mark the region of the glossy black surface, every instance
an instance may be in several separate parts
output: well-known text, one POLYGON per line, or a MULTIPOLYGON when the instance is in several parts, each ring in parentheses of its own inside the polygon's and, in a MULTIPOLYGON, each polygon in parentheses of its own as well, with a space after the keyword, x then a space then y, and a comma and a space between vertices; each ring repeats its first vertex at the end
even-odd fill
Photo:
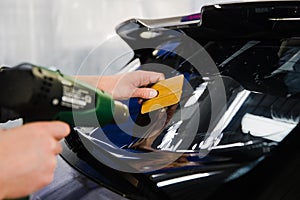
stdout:
MULTIPOLYGON (((73 138, 66 141, 74 147, 73 152, 65 148, 62 155, 73 166, 96 181, 129 198, 138 199, 218 199, 226 198, 243 199, 280 199, 300 195, 293 188, 300 185, 296 178, 288 179, 285 175, 299 177, 299 151, 296 147, 299 134, 300 103, 299 98, 300 84, 300 29, 295 28, 300 23, 299 2, 271 2, 230 4, 204 7, 202 11, 200 23, 162 28, 145 27, 137 20, 129 20, 118 27, 117 32, 135 52, 134 59, 139 59, 142 64, 139 69, 163 72, 167 78, 184 73, 185 81, 180 104, 143 115, 139 113, 140 106, 135 98, 128 101, 132 120, 120 127, 113 125, 92 129, 78 128, 79 135, 73 134, 73 138), (261 137, 244 131, 248 114, 269 120, 279 121, 288 126, 293 125, 287 135, 279 139, 265 135, 261 137), (278 186, 272 181, 285 181, 286 187, 276 190, 278 186), (147 161, 143 155, 157 153, 147 161), (152 32, 152 36, 145 38, 142 33, 152 32), (120 165, 126 172, 119 170, 120 165), (131 173, 138 170, 142 173, 131 173), (167 162, 169 158, 173 162, 167 162), (163 167, 157 168, 163 163, 163 167)), ((256 118, 258 125, 261 118, 256 118)), ((250 128, 257 128, 254 123, 250 128)))

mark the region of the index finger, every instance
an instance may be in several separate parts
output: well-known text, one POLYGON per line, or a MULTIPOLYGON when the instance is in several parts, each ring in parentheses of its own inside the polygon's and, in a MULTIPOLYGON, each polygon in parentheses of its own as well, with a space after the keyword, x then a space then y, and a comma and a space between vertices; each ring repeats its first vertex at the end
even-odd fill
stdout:
POLYGON ((70 129, 69 125, 63 122, 59 121, 54 121, 50 122, 35 122, 28 124, 23 125, 29 129, 33 129, 28 131, 35 132, 41 132, 44 134, 49 134, 57 140, 60 140, 65 137, 70 133, 70 129))
POLYGON ((137 73, 139 73, 140 80, 139 83, 138 87, 147 85, 153 83, 155 83, 161 80, 164 80, 165 78, 163 73, 162 73, 147 71, 139 70, 141 71, 137 71, 137 73))
POLYGON ((53 122, 49 122, 50 129, 52 130, 51 133, 53 135, 55 139, 60 140, 65 137, 70 133, 70 126, 67 124, 63 122, 59 121, 55 121, 53 122))

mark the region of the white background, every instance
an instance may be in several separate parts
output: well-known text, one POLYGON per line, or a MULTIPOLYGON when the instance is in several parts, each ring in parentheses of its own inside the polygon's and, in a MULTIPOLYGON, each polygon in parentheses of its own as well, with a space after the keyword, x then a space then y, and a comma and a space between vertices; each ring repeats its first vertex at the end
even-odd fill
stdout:
MULTIPOLYGON (((190 14, 199 12, 202 5, 218 2, 232 2, 228 0, 213 0, 209 1, 201 0, 0 0, 0 64, 13 66, 23 62, 29 62, 47 67, 54 66, 60 69, 65 73, 73 74, 77 73, 79 67, 88 54, 90 52, 101 43, 108 40, 108 38, 113 37, 116 25, 130 18, 158 18, 176 16, 190 14)), ((111 46, 107 48, 107 52, 114 53, 117 47, 111 46)), ((99 56, 99 64, 102 60, 106 56, 99 56)), ((86 65, 84 71, 89 72, 89 67, 86 65)))

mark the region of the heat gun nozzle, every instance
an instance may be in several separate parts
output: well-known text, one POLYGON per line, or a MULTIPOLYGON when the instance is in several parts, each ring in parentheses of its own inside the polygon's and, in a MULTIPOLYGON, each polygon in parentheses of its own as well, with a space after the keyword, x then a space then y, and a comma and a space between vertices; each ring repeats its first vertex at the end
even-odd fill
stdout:
POLYGON ((129 117, 129 111, 128 106, 118 101, 114 101, 115 107, 114 105, 114 110, 113 115, 115 123, 119 124, 120 123, 124 123, 129 117))

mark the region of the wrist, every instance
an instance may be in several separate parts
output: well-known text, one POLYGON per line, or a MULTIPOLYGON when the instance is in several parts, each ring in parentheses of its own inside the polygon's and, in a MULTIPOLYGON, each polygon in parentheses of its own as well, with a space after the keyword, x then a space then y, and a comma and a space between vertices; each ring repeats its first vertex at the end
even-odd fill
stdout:
POLYGON ((110 94, 111 95, 113 95, 113 92, 116 80, 116 76, 102 76, 99 80, 97 84, 97 88, 98 88, 110 94))
POLYGON ((113 88, 112 84, 113 85, 114 85, 113 82, 115 82, 115 77, 113 76, 76 76, 75 79, 77 79, 90 85, 104 91, 109 93, 110 95, 113 88))

